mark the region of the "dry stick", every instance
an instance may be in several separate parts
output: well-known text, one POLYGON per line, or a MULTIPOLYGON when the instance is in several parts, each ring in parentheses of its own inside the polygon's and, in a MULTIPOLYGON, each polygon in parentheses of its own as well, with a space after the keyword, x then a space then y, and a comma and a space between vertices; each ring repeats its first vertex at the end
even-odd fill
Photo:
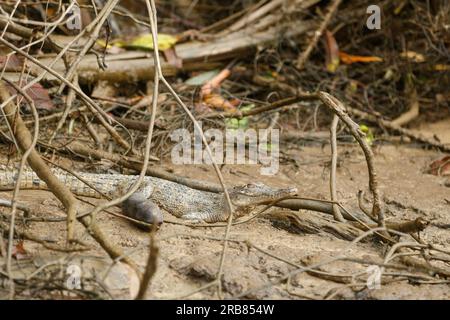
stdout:
POLYGON ((370 213, 367 208, 364 207, 364 202, 363 204, 364 196, 364 192, 363 190, 359 190, 357 194, 358 201, 358 205, 361 211, 365 213, 368 216, 370 216, 370 213))
MULTIPOLYGON (((144 163, 139 176, 138 181, 128 192, 123 198, 123 200, 127 199, 132 193, 134 193, 141 184, 143 180, 149 163, 151 143, 156 116, 159 91, 159 82, 162 75, 161 69, 155 63, 154 72, 154 83, 152 99, 152 104, 150 125, 148 129, 148 134, 145 147, 144 163)), ((154 234, 156 230, 156 225, 153 224, 150 241, 150 248, 146 270, 141 282, 138 294, 136 298, 140 300, 144 298, 147 289, 151 279, 156 271, 157 259, 159 249, 154 245, 154 234)), ((151 24, 153 48, 154 48, 153 53, 155 62, 159 56, 158 47, 158 38, 156 28, 156 22, 152 19, 156 20, 156 8, 152 14, 153 9, 147 1, 147 8, 151 24)), ((118 204, 115 201, 111 201, 110 204, 118 204)))
MULTIPOLYGON (((410 234, 417 233, 426 229, 429 224, 429 221, 421 217, 409 221, 391 222, 386 222, 386 228, 401 232, 410 234)), ((346 223, 349 223, 355 227, 365 231, 375 227, 377 224, 369 224, 363 225, 356 221, 349 221, 346 223)))
POLYGON ((408 247, 427 248, 428 246, 429 245, 410 242, 400 242, 402 243, 397 243, 392 246, 386 255, 383 262, 386 264, 395 257, 394 253, 399 249, 403 247, 408 247))
MULTIPOLYGON (((267 111, 276 109, 288 104, 291 104, 299 101, 303 99, 319 99, 339 117, 346 125, 363 150, 367 163, 369 175, 369 187, 373 197, 373 202, 371 215, 369 217, 374 220, 378 220, 378 224, 384 228, 384 215, 381 206, 381 202, 374 164, 373 153, 370 147, 362 136, 358 125, 348 116, 342 103, 338 100, 329 94, 324 92, 318 92, 317 94, 303 93, 296 96, 284 99, 276 103, 266 106, 254 109, 242 114, 241 116, 245 116, 252 115, 267 111)), ((231 115, 226 115, 226 117, 233 116, 231 115)))
MULTIPOLYGON (((74 20, 75 16, 69 16, 66 20, 62 19, 64 18, 66 14, 64 12, 61 18, 61 15, 58 20, 53 22, 49 22, 44 19, 45 21, 30 20, 28 19, 14 18, 14 12, 13 10, 10 14, 2 8, 0 6, 0 12, 4 15, 9 15, 9 17, 8 17, 11 21, 30 25, 35 26, 47 27, 48 28, 54 26, 58 26, 64 24, 66 24, 71 21, 74 20)), ((20 1, 16 1, 16 4, 20 3, 20 1)), ((2 1, 3 3, 6 1, 2 1)), ((76 1, 72 1, 72 3, 74 2, 76 1)))
POLYGON ((279 278, 273 282, 256 288, 250 289, 238 295, 233 297, 233 299, 236 299, 244 297, 251 293, 267 288, 271 287, 274 285, 281 283, 289 278, 301 273, 311 271, 317 268, 346 258, 346 252, 350 250, 354 246, 365 238, 377 232, 386 231, 386 229, 378 227, 368 231, 356 238, 347 246, 343 249, 339 251, 339 254, 335 257, 328 259, 318 263, 311 266, 302 266, 291 272, 289 272, 283 276, 279 278))
MULTIPOLYGON (((24 218, 29 217, 33 215, 33 211, 30 207, 23 203, 20 203, 16 201, 16 208, 24 212, 24 218)), ((1 199, 0 200, 0 206, 12 208, 12 202, 11 200, 1 199)), ((4 255, 0 253, 0 256, 4 256, 4 255)))
POLYGON ((306 49, 298 59, 296 65, 297 69, 303 69, 304 65, 309 57, 312 51, 315 47, 316 46, 318 41, 322 35, 325 29, 326 29, 338 7, 341 2, 341 0, 335 0, 330 4, 328 12, 321 24, 319 28, 315 33, 313 38, 310 43, 306 49))
MULTIPOLYGON (((125 194, 117 198, 107 202, 96 207, 91 211, 86 214, 83 214, 84 218, 89 218, 88 216, 89 214, 94 222, 97 213, 108 208, 116 205, 122 202, 138 190, 144 180, 146 171, 149 163, 151 145, 153 133, 154 126, 157 110, 158 97, 159 89, 160 69, 155 68, 155 75, 153 92, 152 103, 152 111, 150 123, 145 144, 144 158, 142 167, 140 171, 138 179, 134 183, 125 194)), ((153 38, 154 52, 155 60, 158 55, 158 51, 157 34, 153 32, 153 38)))
MULTIPOLYGON (((23 170, 29 156, 36 144, 38 138, 39 126, 39 117, 34 103, 27 93, 22 90, 18 85, 8 81, 8 83, 14 87, 16 91, 20 93, 27 101, 31 109, 35 121, 33 137, 31 143, 27 148, 22 150, 23 154, 20 165, 16 182, 11 202, 11 218, 9 230, 7 261, 7 271, 10 282, 10 298, 13 299, 14 295, 14 283, 12 280, 11 264, 13 245, 16 211, 17 207, 16 200, 19 194, 20 188, 20 181, 23 170)), ((20 111, 19 107, 10 114, 10 118, 17 117, 20 111)), ((7 90, 0 81, 0 98, 4 99, 2 91, 7 90)), ((13 122, 9 121, 11 126, 13 126, 13 122)), ((9 110, 5 110, 7 114, 9 110)), ((12 136, 14 140, 14 135, 12 135, 12 136)))
MULTIPOLYGON (((69 88, 66 98, 64 109, 62 114, 56 126, 56 127, 48 141, 48 144, 51 144, 53 140, 56 136, 58 131, 61 129, 65 122, 67 118, 71 112, 72 105, 75 98, 76 97, 75 92, 72 88, 69 88)), ((76 76, 74 78, 74 83, 78 83, 78 80, 76 76)))
MULTIPOLYGON (((68 43, 66 47, 61 50, 55 44, 50 37, 50 34, 55 30, 58 25, 66 15, 70 12, 72 8, 76 3, 76 1, 72 1, 69 5, 66 10, 58 21, 57 20, 50 30, 46 30, 46 33, 36 32, 35 30, 26 28, 21 26, 17 26, 8 31, 20 36, 25 39, 30 39, 30 43, 22 47, 22 49, 31 48, 32 46, 42 42, 41 49, 45 46, 59 53, 55 58, 49 65, 50 69, 62 56, 64 58, 67 50, 69 49, 71 45, 84 35, 84 29, 68 43), (31 41, 32 39, 38 37, 38 39, 31 41)), ((43 72, 42 74, 26 84, 23 88, 25 91, 29 88, 34 84, 37 83, 45 76, 46 72, 43 72)), ((3 22, 0 16, 0 26, 4 26, 6 30, 8 24, 3 22)))
MULTIPOLYGON (((0 27, 4 27, 7 31, 17 35, 25 39, 39 37, 40 38, 22 47, 22 49, 28 48, 41 42, 44 42, 44 45, 48 43, 50 48, 58 52, 57 56, 55 58, 48 66, 50 68, 60 59, 61 59, 74 43, 76 43, 85 33, 86 29, 81 30, 79 34, 72 39, 63 49, 59 50, 59 49, 50 38, 50 33, 58 26, 56 25, 50 30, 45 34, 36 31, 19 25, 9 25, 8 29, 5 28, 8 27, 8 22, 4 20, 4 18, 0 16, 0 27)), ((22 89, 25 90, 29 88, 36 83, 37 83, 46 75, 46 71, 31 81, 22 89)), ((63 15, 61 19, 68 13, 70 12, 72 8, 76 3, 76 1, 72 1, 67 8, 63 15)))
POLYGON ((420 134, 408 129, 403 128, 394 124, 390 121, 385 120, 381 118, 376 117, 372 115, 354 108, 347 107, 347 111, 352 114, 359 117, 371 122, 376 123, 382 126, 395 132, 397 132, 414 140, 437 148, 442 151, 446 152, 450 152, 450 145, 446 145, 438 142, 435 140, 425 137, 420 134))
POLYGON ((95 141, 95 145, 99 148, 101 149, 102 148, 102 144, 101 139, 94 127, 93 127, 91 122, 88 118, 86 114, 81 114, 83 122, 86 127, 87 130, 92 139, 95 141))
MULTIPOLYGON (((6 18, 4 15, 0 15, 0 28, 5 28, 1 36, 3 37, 5 32, 13 33, 23 38, 30 38, 43 35, 43 33, 14 23, 14 21, 21 23, 23 22, 30 23, 30 20, 23 20, 12 18, 16 9, 15 7, 10 15, 6 18)), ((48 28, 53 26, 53 30, 61 24, 67 23, 72 17, 70 17, 66 20, 64 20, 65 16, 70 13, 73 7, 76 3, 76 1, 71 1, 71 2, 65 11, 64 11, 59 19, 53 22, 38 22, 34 21, 34 25, 43 25, 48 28)), ((20 2, 21 1, 16 1, 16 7, 20 2)), ((2 10, 4 14, 7 13, 2 10)), ((44 36, 45 38, 48 36, 44 36)))
MULTIPOLYGON (((87 157, 92 157, 99 160, 103 159, 107 159, 124 167, 139 170, 142 168, 142 164, 134 159, 123 156, 120 156, 103 151, 91 149, 81 144, 75 143, 69 147, 73 152, 81 154, 87 157)), ((221 187, 212 184, 179 177, 169 173, 163 172, 153 168, 147 168, 147 174, 178 183, 183 184, 195 189, 212 192, 221 192, 221 187)), ((270 111, 304 100, 313 100, 318 99, 318 95, 309 93, 302 93, 298 95, 280 100, 269 105, 253 109, 246 112, 242 112, 240 116, 243 117, 259 114, 263 112, 270 111)), ((332 204, 325 204, 312 200, 304 201, 282 201, 279 206, 290 208, 294 210, 302 209, 313 210, 326 213, 333 213, 332 204)), ((207 118, 224 117, 240 117, 235 114, 216 114, 208 115, 207 118)))
POLYGON ((284 0, 273 0, 268 3, 258 8, 254 11, 243 17, 236 22, 232 25, 224 30, 218 33, 218 36, 223 36, 232 32, 238 31, 239 30, 259 19, 283 4, 284 0))
POLYGON ((83 183, 89 187, 97 192, 98 194, 107 199, 110 199, 107 195, 100 191, 91 183, 82 178, 81 176, 69 168, 66 167, 66 166, 58 164, 49 159, 45 157, 41 158, 50 164, 59 168, 62 170, 67 172, 75 177, 83 183))
MULTIPOLYGON (((337 142, 336 137, 337 125, 339 121, 339 117, 335 114, 333 118, 330 130, 330 138, 332 158, 331 157, 330 180, 330 185, 331 201, 337 201, 336 182, 336 178, 337 156, 337 142)), ((333 204, 332 207, 335 220, 342 222, 346 222, 342 215, 339 208, 336 204, 333 204)))
MULTIPOLYGON (((268 111, 274 110, 278 108, 304 100, 310 100, 319 99, 339 117, 346 125, 363 150, 367 163, 369 174, 369 187, 373 195, 373 205, 371 219, 378 219, 379 224, 384 225, 384 217, 381 208, 381 202, 377 183, 372 151, 370 147, 362 137, 358 125, 348 116, 342 103, 328 93, 322 92, 316 93, 301 93, 296 96, 290 97, 260 108, 253 109, 247 112, 243 112, 240 116, 248 116, 257 114, 268 111)), ((225 114, 225 117, 238 117, 235 115, 229 114, 225 114)), ((217 117, 217 115, 212 115, 212 117, 217 117)))
POLYGON ((319 92, 318 95, 319 99, 329 108, 345 123, 349 130, 357 141, 362 149, 364 153, 368 169, 369 179, 369 188, 372 193, 373 199, 371 218, 374 219, 377 217, 379 226, 383 228, 385 227, 384 216, 381 205, 381 199, 378 187, 377 175, 375 170, 373 153, 370 147, 367 143, 359 129, 359 127, 348 115, 343 104, 338 100, 326 92, 319 92))
MULTIPOLYGON (((99 228, 95 222, 95 215, 99 212, 124 201, 139 188, 144 179, 149 160, 150 150, 157 105, 158 88, 159 70, 155 70, 155 83, 152 107, 153 106, 150 124, 148 130, 143 165, 138 179, 127 192, 127 193, 118 198, 97 206, 81 219, 90 232, 97 235, 96 239, 104 248, 108 248, 108 252, 113 259, 123 255, 118 248, 114 247, 104 238, 98 237, 99 228)), ((126 262, 135 269, 139 276, 140 276, 138 267, 130 259, 126 258, 126 262)), ((154 35, 154 41, 155 55, 157 55, 157 37, 154 35)), ((74 85, 59 75, 61 81, 62 80, 72 88, 74 85)), ((51 185, 48 184, 46 179, 42 179, 45 181, 52 191, 54 191, 51 185)), ((91 107, 89 103, 87 107, 91 107)))
MULTIPOLYGON (((109 114, 109 118, 111 118, 115 121, 123 126, 128 129, 138 130, 143 132, 147 132, 147 129, 150 124, 150 121, 143 121, 127 119, 123 119, 109 114)), ((84 112, 87 108, 86 106, 83 106, 71 111, 65 116, 65 112, 59 112, 53 113, 47 116, 41 117, 40 120, 41 123, 52 122, 63 117, 67 118, 70 114, 70 116, 84 112)), ((23 122, 26 124, 31 124, 34 122, 31 120, 27 120, 23 122)), ((155 122, 155 127, 163 130, 165 127, 159 126, 155 122)), ((100 121, 96 118, 94 120, 97 124, 100 121)), ((70 88, 71 92, 74 91, 70 88)), ((69 91, 68 95, 71 93, 69 91)))
MULTIPOLYGON (((41 117, 40 120, 41 123, 51 122, 55 121, 61 117, 63 116, 64 112, 56 112, 47 116, 41 117)), ((70 116, 77 113, 81 113, 88 109, 87 108, 86 106, 82 106, 78 108, 69 112, 68 116, 70 116)), ((27 125, 30 124, 32 124, 32 120, 27 120, 23 122, 27 125)))
MULTIPOLYGON (((286 274, 280 278, 271 283, 264 285, 260 287, 251 289, 245 292, 233 297, 233 299, 245 297, 249 294, 272 286, 281 283, 289 278, 301 273, 311 271, 319 267, 341 260, 348 260, 345 253, 351 249, 355 245, 361 241, 365 238, 373 234, 377 234, 387 232, 386 228, 377 227, 373 229, 369 230, 357 238, 356 238, 346 247, 340 251, 336 257, 331 258, 310 266, 301 267, 293 271, 286 274)), ((419 268, 423 268, 428 271, 430 270, 448 277, 450 272, 436 267, 432 268, 425 268, 421 265, 419 267, 416 263, 413 267, 419 268)), ((397 235, 404 235, 403 233, 392 230, 388 230, 397 235)), ((388 266, 384 263, 378 265, 382 266, 388 266)))
MULTIPOLYGON (((73 240, 73 231, 68 228, 72 228, 78 207, 78 203, 76 199, 63 183, 56 178, 35 149, 33 149, 30 154, 28 161, 31 168, 35 171, 39 178, 43 180, 49 188, 67 209, 68 240, 73 240), (72 236, 69 238, 69 230, 72 236)), ((26 127, 20 115, 14 116, 15 106, 10 102, 4 106, 4 110, 10 123, 14 123, 16 130, 15 137, 21 150, 27 150, 32 142, 31 134, 26 127)), ((88 229, 90 234, 112 258, 118 257, 123 255, 121 249, 112 244, 95 224, 91 225, 89 216, 81 219, 82 224, 88 229)), ((0 100, 4 102, 9 100, 10 96, 0 82, 0 100)), ((138 272, 139 269, 136 264, 130 259, 123 260, 138 272)))
MULTIPOLYGON (((55 251, 62 252, 73 252, 88 251, 92 249, 86 246, 74 246, 68 247, 64 246, 60 246, 52 244, 45 240, 37 237, 26 231, 21 231, 15 230, 14 232, 17 236, 20 239, 24 239, 32 241, 41 244, 44 248, 55 251)), ((5 228, 3 232, 4 233, 10 233, 10 228, 5 228)), ((3 236, 1 232, 0 233, 0 237, 3 236)), ((14 276, 13 278, 10 279, 14 279, 14 276)))
MULTIPOLYGON (((8 16, 8 20, 7 25, 6 25, 4 30, 1 35, 1 37, 4 37, 6 30, 10 22, 12 22, 12 15, 13 17, 21 1, 19 0, 18 2, 17 0, 13 8, 10 16, 8 16)), ((6 12, 6 11, 2 9, 2 13, 5 14, 6 12)))
MULTIPOLYGON (((42 41, 44 44, 49 44, 50 48, 57 51, 58 53, 54 60, 48 64, 42 73, 34 79, 29 82, 21 89, 25 91, 27 90, 44 78, 45 75, 50 68, 52 68, 55 63, 64 56, 71 46, 83 36, 86 30, 85 28, 67 44, 64 48, 60 50, 49 37, 50 33, 57 27, 56 23, 48 33, 44 34, 40 32, 35 32, 35 30, 26 28, 19 25, 15 25, 11 28, 7 29, 10 27, 9 21, 5 21, 4 18, 0 17, 0 27, 4 27, 6 32, 6 30, 22 37, 26 39, 36 37, 40 37, 40 38, 22 47, 22 49, 28 48, 42 41)), ((76 1, 72 1, 60 19, 61 20, 66 14, 70 12, 72 7, 76 4, 76 1)), ((15 98, 18 95, 12 95, 12 97, 3 103, 5 104, 15 98)), ((34 61, 33 58, 28 58, 29 60, 34 61)), ((97 109, 102 110, 94 105, 97 109)), ((1 36, 0 40, 4 40, 1 36)))
POLYGON ((408 123, 414 119, 419 115, 420 106, 419 105, 419 101, 417 96, 417 92, 414 87, 412 91, 410 99, 410 107, 408 111, 402 114, 398 117, 395 119, 391 121, 392 125, 400 127, 408 123))
MULTIPOLYGON (((74 61, 69 69, 66 73, 65 76, 70 82, 79 64, 83 58, 92 47, 95 43, 98 38, 101 29, 106 20, 111 12, 120 0, 109 0, 104 6, 94 21, 86 28, 88 31, 89 35, 88 39, 83 48, 78 54, 78 58, 74 61), (94 28, 92 32, 91 31, 92 28, 94 28), (95 22, 95 29, 94 27, 95 22)), ((61 94, 64 89, 65 85, 62 84, 56 93, 61 94)))
POLYGON ((440 275, 447 278, 450 278, 450 270, 441 268, 430 264, 429 262, 424 262, 419 260, 412 257, 408 257, 404 256, 399 259, 401 260, 403 264, 414 267, 414 268, 422 270, 424 272, 431 272, 431 273, 440 275))
MULTIPOLYGON (((101 150, 93 149, 83 144, 76 142, 69 144, 66 148, 75 154, 92 159, 99 160, 106 159, 116 164, 121 167, 141 171, 143 166, 142 162, 134 158, 111 153, 101 150)), ((147 167, 146 174, 177 183, 182 184, 195 189, 212 192, 220 192, 222 189, 218 185, 206 182, 177 176, 171 173, 152 167, 147 167)), ((51 146, 43 145, 47 148, 51 146)))
MULTIPOLYGON (((66 148, 76 155, 96 160, 101 160, 106 159, 121 167, 132 169, 138 171, 142 170, 142 163, 136 159, 120 155, 109 153, 103 150, 92 149, 83 144, 77 142, 73 142, 68 146, 66 148)), ((221 187, 215 184, 211 183, 178 176, 168 172, 151 167, 148 167, 146 173, 148 175, 171 181, 199 190, 210 192, 218 193, 222 191, 221 187)), ((333 214, 332 207, 333 202, 330 202, 322 200, 305 198, 300 199, 296 198, 295 200, 284 200, 276 204, 277 206, 294 210, 302 209, 322 212, 328 214, 333 214)), ((340 209, 347 219, 352 219, 352 216, 347 214, 343 209, 340 209)), ((48 145, 40 144, 44 147, 51 148, 48 145)))
MULTIPOLYGON (((73 240, 73 227, 78 207, 78 202, 71 192, 67 189, 65 185, 56 178, 36 151, 35 149, 32 149, 28 158, 28 162, 31 168, 35 171, 39 178, 45 182, 49 188, 62 203, 67 210, 67 225, 68 241, 73 240)), ((32 144, 31 134, 24 124, 20 114, 15 115, 15 106, 10 102, 4 106, 8 122, 15 124, 16 131, 15 136, 22 151, 27 150, 32 144)), ((102 246, 113 257, 121 255, 120 249, 109 244, 109 242, 98 228, 93 228, 90 233, 102 246)), ((0 82, 0 97, 2 101, 8 100, 9 94, 0 82)), ((81 221, 85 226, 89 226, 89 219, 81 219, 81 221)), ((136 267, 133 262, 129 265, 136 267)))
MULTIPOLYGON (((73 226, 75 219, 76 212, 75 211, 73 206, 71 204, 74 202, 66 202, 66 203, 62 201, 65 206, 68 210, 67 232, 67 239, 69 243, 73 238, 73 232, 74 234, 73 226)), ((6 104, 6 105, 11 104, 12 98, 9 94, 8 95, 4 95, 2 100, 3 100, 2 106, 6 104)), ((19 49, 21 54, 27 58, 31 60, 35 59, 26 52, 23 52, 25 51, 19 49)), ((11 48, 9 45, 14 46, 2 38, 0 38, 0 41, 11 48)), ((21 118, 20 119, 23 127, 25 131, 29 133, 28 129, 26 127, 21 118)), ((27 86, 26 86, 22 88, 22 92, 26 92, 25 90, 27 86)), ((10 121, 9 121, 10 125, 14 122, 10 121)), ((6 111, 6 106, 4 108, 6 111)), ((14 134, 11 135, 14 136, 14 134)))
MULTIPOLYGON (((43 64, 38 60, 27 53, 21 49, 15 46, 11 43, 0 37, 0 42, 15 51, 43 69, 53 75, 57 78, 75 91, 85 103, 89 109, 98 119, 108 132, 116 141, 116 142, 127 150, 131 149, 130 145, 120 136, 117 132, 105 119, 111 119, 104 110, 100 108, 97 104, 82 91, 76 86, 65 78, 56 72, 50 67, 43 64)), ((31 87, 31 83, 37 83, 32 81, 25 86, 21 89, 26 90, 31 87)))
POLYGON ((423 249, 425 248, 429 248, 443 252, 449 254, 448 252, 442 251, 437 248, 433 248, 431 245, 419 243, 398 243, 391 247, 390 251, 386 255, 385 260, 387 262, 395 257, 400 257, 401 261, 405 264, 421 270, 425 272, 430 272, 441 275, 447 278, 450 278, 450 270, 437 267, 432 265, 427 261, 423 262, 412 257, 407 257, 408 253, 401 249, 405 247, 415 248, 419 248, 423 249), (394 254, 397 249, 400 253, 394 256, 394 254))
MULTIPOLYGON (((106 159, 121 167, 132 169, 138 171, 142 170, 142 162, 134 158, 107 152, 103 150, 93 149, 83 144, 77 142, 73 142, 65 148, 76 155, 85 157, 90 159, 101 160, 106 159)), ((148 167, 146 173, 148 175, 175 182, 199 190, 210 192, 218 193, 223 190, 220 186, 213 183, 178 176, 168 172, 152 167, 148 167)), ((324 202, 323 200, 311 199, 297 199, 295 200, 285 200, 276 204, 277 206, 296 210, 302 209, 322 212, 328 214, 333 214, 332 202, 324 202)), ((340 209, 342 215, 343 213, 348 220, 353 218, 344 211, 344 212, 340 209)), ((51 148, 55 149, 55 148, 40 142, 40 147, 51 148)))
MULTIPOLYGON (((258 247, 249 241, 248 240, 234 239, 229 239, 229 242, 242 243, 246 244, 249 249, 252 248, 270 257, 295 267, 300 270, 304 271, 314 276, 321 278, 325 278, 328 280, 334 281, 338 280, 340 282, 338 279, 344 277, 351 277, 348 275, 338 275, 329 273, 325 271, 320 270, 314 270, 319 266, 305 266, 295 263, 261 248, 258 247)), ((215 237, 201 235, 183 234, 176 233, 176 234, 165 237, 159 240, 165 240, 169 239, 173 237, 184 237, 200 239, 206 240, 221 241, 222 239, 215 237)), ((202 287, 195 289, 192 291, 173 298, 174 300, 179 299, 184 299, 194 294, 211 287, 213 283, 210 283, 202 287)), ((339 260, 343 260, 346 258, 341 258, 339 260)))
POLYGON ((262 6, 266 1, 267 0, 262 0, 250 6, 249 7, 230 15, 221 20, 217 21, 212 24, 200 29, 200 34, 205 34, 215 29, 219 29, 221 27, 225 27, 225 25, 229 22, 239 18, 241 16, 248 12, 255 10, 262 6))
MULTIPOLYGON (((246 111, 239 113, 241 114, 226 113, 221 116, 228 118, 235 118, 251 116, 259 114, 267 111, 271 111, 282 107, 296 103, 300 101, 311 100, 317 100, 318 98, 317 94, 307 93, 300 93, 295 96, 279 100, 268 105, 256 108, 246 111)), ((209 118, 220 117, 220 114, 213 114, 206 117, 209 118)))
POLYGON ((137 296, 134 300, 142 300, 145 298, 145 294, 149 285, 150 281, 156 272, 157 268, 157 260, 159 249, 155 242, 156 242, 155 238, 156 226, 154 223, 150 236, 149 252, 147 264, 145 272, 142 280, 140 284, 139 290, 137 296))
MULTIPOLYGON (((46 182, 48 186, 52 189, 57 197, 64 205, 68 211, 68 218, 67 222, 68 234, 67 238, 69 242, 73 239, 73 225, 76 212, 77 202, 73 195, 66 189, 64 185, 51 174, 51 172, 39 155, 33 148, 29 156, 29 163, 32 168, 41 179, 46 182)), ((4 110, 8 121, 12 126, 15 125, 16 131, 14 135, 20 148, 23 152, 32 146, 32 141, 31 134, 24 124, 20 114, 15 115, 15 106, 11 101, 4 106, 4 110)), ((10 96, 5 87, 0 82, 0 97, 3 102, 8 100, 10 96)))
POLYGON ((0 256, 5 256, 7 254, 6 249, 3 238, 3 236, 0 236, 0 256))
MULTIPOLYGON (((298 264, 287 259, 272 253, 268 251, 257 246, 250 241, 241 239, 230 239, 229 242, 240 243, 245 244, 249 249, 253 248, 262 253, 270 257, 295 267, 300 268, 305 266, 298 264)), ((343 275, 330 273, 319 269, 320 270, 311 270, 306 272, 315 276, 319 275, 318 277, 328 280, 342 283, 346 283, 343 278, 351 278, 352 274, 345 274, 343 275)), ((184 234, 176 233, 176 234, 165 237, 159 240, 165 240, 169 239, 173 237, 184 237, 200 239, 205 240, 222 241, 222 239, 217 237, 207 236, 202 235, 184 234)), ((375 264, 375 262, 371 261, 365 261, 361 262, 359 261, 356 263, 375 264)), ((395 268, 397 266, 387 265, 386 266, 395 268)), ((403 267, 404 270, 408 267, 403 267)))
MULTIPOLYGON (((305 272, 319 278, 335 282, 347 283, 345 278, 349 278, 352 276, 347 274, 343 275, 337 274, 333 274, 319 269, 317 270, 309 270, 305 272)), ((270 257, 283 262, 297 268, 307 267, 307 266, 293 262, 287 259, 283 258, 268 251, 264 249, 260 248, 249 241, 245 241, 248 247, 253 248, 270 257)))
MULTIPOLYGON (((411 247, 419 247, 423 248, 428 246, 426 245, 415 243, 395 243, 390 249, 386 255, 383 262, 386 264, 387 263, 395 257, 393 256, 396 250, 406 246, 411 247)), ((381 276, 385 269, 383 267, 381 268, 380 269, 380 274, 381 276)))
POLYGON ((152 28, 152 33, 155 51, 155 66, 158 71, 159 78, 164 84, 166 86, 177 102, 184 110, 193 123, 195 127, 201 135, 203 143, 210 158, 223 190, 227 205, 229 215, 227 223, 227 227, 225 233, 223 249, 221 255, 219 268, 216 281, 217 283, 217 293, 220 299, 222 296, 221 280, 226 252, 228 244, 229 233, 232 225, 233 215, 233 206, 219 167, 215 161, 208 143, 202 129, 195 118, 190 111, 164 77, 161 69, 161 65, 157 49, 157 44, 155 40, 157 37, 157 25, 156 8, 154 0, 146 0, 147 8, 149 12, 150 20, 152 28))

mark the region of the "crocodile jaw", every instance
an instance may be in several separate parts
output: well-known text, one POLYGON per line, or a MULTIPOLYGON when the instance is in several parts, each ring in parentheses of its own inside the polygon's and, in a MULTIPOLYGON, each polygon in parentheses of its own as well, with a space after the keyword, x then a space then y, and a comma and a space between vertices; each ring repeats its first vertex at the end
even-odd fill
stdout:
POLYGON ((265 204, 269 204, 275 201, 283 199, 283 198, 296 195, 298 191, 296 187, 280 188, 272 188, 265 185, 261 183, 253 183, 245 186, 233 188, 230 192, 230 196, 232 203, 235 207, 235 211, 237 216, 247 214, 253 210, 257 206, 265 204))

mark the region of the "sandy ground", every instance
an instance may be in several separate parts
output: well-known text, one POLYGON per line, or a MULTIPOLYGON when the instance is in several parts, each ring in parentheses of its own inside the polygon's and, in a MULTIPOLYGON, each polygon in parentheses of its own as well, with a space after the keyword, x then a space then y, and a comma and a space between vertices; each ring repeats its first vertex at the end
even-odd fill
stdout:
MULTIPOLYGON (((350 242, 324 232, 308 234, 261 217, 244 224, 233 226, 230 235, 231 239, 224 262, 222 287, 225 297, 234 297, 262 299, 321 299, 328 296, 337 299, 450 299, 450 288, 449 284, 420 284, 401 277, 390 283, 383 283, 379 289, 346 286, 338 281, 340 277, 367 273, 367 266, 347 261, 339 261, 325 265, 320 269, 336 277, 320 277, 305 273, 299 273, 280 283, 279 279, 297 269, 296 265, 320 263, 341 254, 354 258, 381 262, 386 250, 385 246, 373 238, 350 247, 350 242), (254 245, 264 251, 256 250, 254 245)), ((388 220, 426 218, 433 222, 420 236, 426 241, 446 249, 450 248, 450 188, 445 185, 450 178, 438 177, 424 173, 429 163, 443 155, 433 151, 428 151, 407 147, 384 146, 375 148, 378 175, 388 220)), ((220 239, 224 234, 224 228, 199 227, 195 228, 165 222, 157 233, 157 244, 160 251, 157 264, 158 268, 147 294, 148 298, 177 298, 186 296, 214 280, 218 270, 223 245, 220 239)), ((223 166, 222 171, 229 186, 257 180, 273 186, 296 186, 301 196, 322 199, 329 198, 328 176, 329 146, 321 147, 284 148, 278 174, 274 176, 260 176, 258 166, 223 166)), ((367 191, 367 171, 363 156, 355 146, 340 147, 340 159, 337 185, 339 198, 347 208, 357 208, 356 193, 361 189, 367 191)), ((99 224, 110 240, 127 252, 142 268, 146 265, 148 234, 120 218, 103 213, 98 216, 99 224)), ((93 246, 91 251, 73 255, 70 259, 99 274, 104 273, 110 261, 100 247, 92 241, 82 226, 77 225, 77 236, 93 246)), ((63 216, 62 207, 50 192, 43 191, 23 191, 19 198, 43 216, 63 216)), ((116 298, 129 298, 136 289, 136 280, 129 268, 119 263, 113 269, 106 281, 116 298)), ((65 223, 29 223, 28 230, 34 235, 62 243, 65 236, 65 223)), ((26 240, 24 246, 31 261, 37 266, 66 255, 62 253, 51 253, 40 245, 26 240)), ((173 166, 168 168, 177 174, 217 182, 213 169, 206 166, 173 166)), ((194 299, 209 299, 217 297, 213 287, 189 295, 194 299)), ((0 193, 0 197, 9 198, 11 193, 0 193)), ((25 268, 15 267, 25 273, 25 268)), ((450 267, 442 263, 440 267, 450 267)), ((119 212, 115 207, 112 211, 119 212)))

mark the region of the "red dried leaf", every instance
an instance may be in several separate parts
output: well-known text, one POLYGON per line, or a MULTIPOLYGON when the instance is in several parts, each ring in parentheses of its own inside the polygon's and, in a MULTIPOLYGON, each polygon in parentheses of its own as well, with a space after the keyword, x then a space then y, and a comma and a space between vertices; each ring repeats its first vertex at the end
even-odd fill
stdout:
POLYGON ((429 173, 438 176, 450 176, 450 156, 444 156, 443 158, 433 161, 429 166, 429 173))
POLYGON ((338 67, 340 62, 339 55, 339 47, 336 40, 333 35, 330 31, 326 30, 324 35, 325 39, 326 59, 326 65, 327 71, 334 73, 338 67))
MULTIPOLYGON (((54 109, 55 107, 48 93, 47 89, 43 88, 41 84, 37 83, 33 84, 30 88, 25 91, 28 95, 33 101, 37 109, 50 110, 54 109)), ((17 94, 17 92, 15 88, 7 84, 6 85, 10 94, 17 94)))
POLYGON ((236 110, 236 106, 231 102, 226 99, 220 95, 218 94, 212 93, 203 96, 203 102, 210 107, 214 109, 218 109, 233 112, 237 111, 236 110))
POLYGON ((23 240, 20 240, 13 248, 12 253, 12 257, 16 259, 17 260, 22 260, 28 258, 28 253, 25 249, 23 240))
POLYGON ((6 69, 5 70, 5 72, 20 72, 22 69, 24 61, 24 57, 19 57, 15 55, 12 55, 8 57, 6 56, 0 56, 0 70, 6 69))

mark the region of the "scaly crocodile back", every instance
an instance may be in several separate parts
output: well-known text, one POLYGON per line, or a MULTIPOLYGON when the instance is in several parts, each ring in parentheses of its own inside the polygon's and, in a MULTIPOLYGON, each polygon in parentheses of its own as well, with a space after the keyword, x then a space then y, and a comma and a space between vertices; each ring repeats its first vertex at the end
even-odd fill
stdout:
MULTIPOLYGON (((153 190, 150 199, 170 213, 178 217, 200 213, 203 219, 210 222, 224 220, 226 217, 226 208, 222 194, 217 194, 209 192, 201 191, 173 182, 153 177, 145 177, 143 184, 151 186, 153 190)), ((124 193, 138 178, 138 176, 115 174, 99 174, 83 173, 77 172, 76 174, 82 179, 94 187, 100 192, 109 197, 116 197, 124 193)), ((52 171, 58 179, 64 183, 72 192, 78 195, 98 198, 103 196, 76 177, 69 173, 60 169, 53 169, 52 171)), ((46 185, 31 169, 27 168, 22 173, 20 184, 20 188, 25 189, 31 189, 48 190, 46 185)), ((13 168, 0 167, 0 190, 12 190, 17 180, 18 170, 13 168)))

